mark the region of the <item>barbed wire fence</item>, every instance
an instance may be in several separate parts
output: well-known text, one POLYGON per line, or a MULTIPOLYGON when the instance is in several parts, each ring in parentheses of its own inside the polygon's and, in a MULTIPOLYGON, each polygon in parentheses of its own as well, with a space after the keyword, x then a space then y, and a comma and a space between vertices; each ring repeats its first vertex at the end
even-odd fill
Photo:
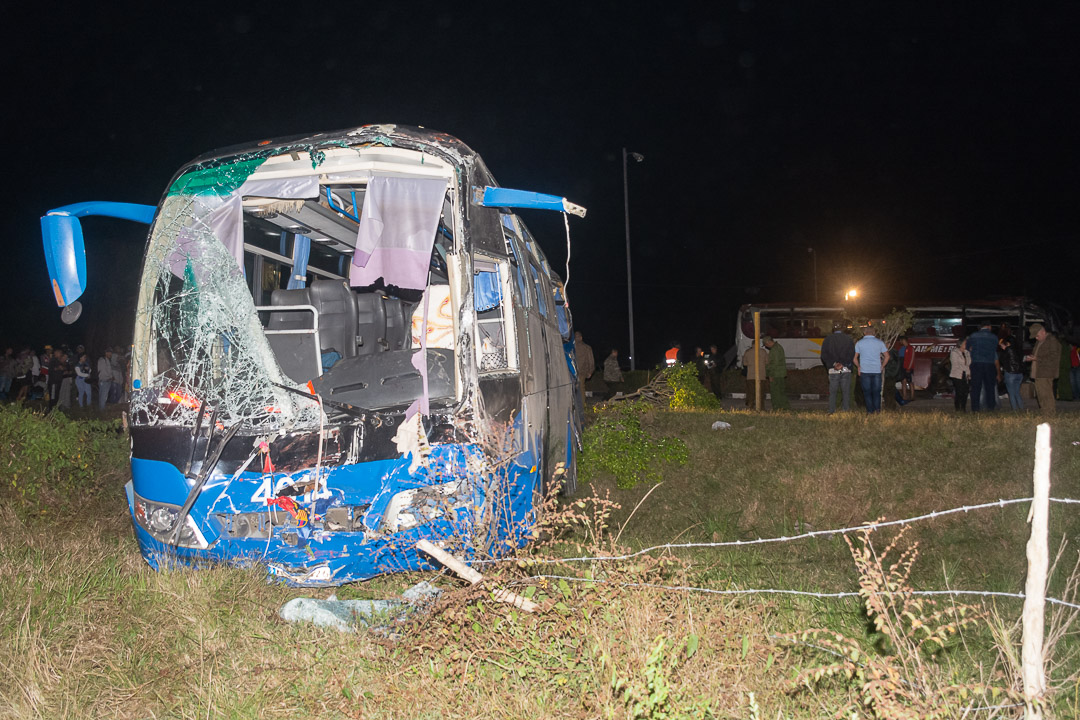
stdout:
MULTIPOLYGON (((957 589, 910 591, 910 595, 997 598, 1023 601, 1021 666, 1025 704, 965 708, 970 712, 1025 707, 1025 720, 1040 720, 1047 688, 1045 671, 1046 659, 1043 654, 1043 637, 1045 629, 1045 608, 1047 604, 1080 611, 1080 604, 1064 599, 1045 596, 1049 561, 1048 528, 1049 504, 1080 505, 1080 499, 1050 497, 1050 426, 1045 423, 1038 426, 1035 451, 1034 494, 1030 497, 1006 499, 936 511, 898 520, 868 522, 861 525, 825 530, 814 530, 789 536, 713 542, 666 543, 623 554, 580 556, 530 560, 536 566, 582 563, 624 562, 652 553, 688 549, 739 549, 768 544, 792 542, 815 538, 871 532, 890 527, 900 527, 970 512, 1030 503, 1029 520, 1031 531, 1026 550, 1028 566, 1024 593, 957 589)), ((859 598, 861 593, 855 591, 825 592, 776 588, 737 588, 723 589, 678 585, 625 582, 592 577, 539 573, 520 579, 516 585, 548 580, 597 584, 724 596, 782 595, 824 599, 859 598)), ((521 561, 512 557, 475 561, 474 566, 521 561)))
MULTIPOLYGON (((663 550, 705 548, 731 548, 797 541, 806 539, 849 534, 866 531, 871 532, 890 527, 898 527, 957 514, 992 508, 1003 508, 1007 506, 1033 502, 1035 497, 1004 499, 973 505, 966 505, 902 519, 890 521, 873 521, 860 525, 826 530, 810 531, 796 535, 754 539, 712 542, 667 543, 647 547, 632 553, 617 555, 601 555, 557 558, 560 563, 611 561, 621 561, 633 559, 646 554, 663 550)), ((472 565, 485 565, 518 562, 515 558, 497 558, 473 561, 472 565)), ((1048 502, 1064 504, 1080 504, 1080 499, 1062 498, 1048 498, 1048 502)))

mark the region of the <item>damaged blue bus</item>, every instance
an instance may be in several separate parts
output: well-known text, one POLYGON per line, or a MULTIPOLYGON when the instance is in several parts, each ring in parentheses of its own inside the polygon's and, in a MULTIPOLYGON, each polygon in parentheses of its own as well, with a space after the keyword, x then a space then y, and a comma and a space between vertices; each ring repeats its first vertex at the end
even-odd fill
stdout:
POLYGON ((51 210, 41 220, 52 290, 67 322, 77 318, 87 273, 80 217, 100 214, 150 224, 138 294, 128 391, 132 479, 125 491, 141 553, 151 565, 263 564, 271 575, 298 587, 337 585, 395 571, 429 567, 414 545, 426 538, 467 559, 502 556, 527 542, 545 492, 574 492, 582 407, 573 356, 573 330, 565 289, 515 209, 533 207, 584 216, 584 209, 560 197, 500 188, 476 153, 452 136, 404 126, 373 125, 340 132, 263 142, 201 156, 177 172, 157 207, 94 201, 51 210))

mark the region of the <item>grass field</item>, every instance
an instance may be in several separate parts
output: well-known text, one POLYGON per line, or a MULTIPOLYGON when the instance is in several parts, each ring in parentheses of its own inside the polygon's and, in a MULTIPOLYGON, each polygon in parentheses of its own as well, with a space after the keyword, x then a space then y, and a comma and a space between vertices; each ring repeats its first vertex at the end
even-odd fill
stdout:
MULTIPOLYGON (((491 578, 539 601, 544 611, 532 615, 494 604, 486 587, 466 588, 446 575, 399 575, 338 589, 338 597, 390 598, 425 577, 448 591, 433 612, 397 628, 394 640, 375 633, 346 634, 283 622, 276 612, 292 596, 328 597, 330 591, 299 591, 267 583, 263 572, 226 569, 154 573, 140 559, 122 495, 124 438, 105 427, 94 427, 93 479, 64 484, 56 467, 36 493, 19 493, 6 481, 0 523, 0 717, 204 718, 209 717, 482 718, 796 718, 889 715, 888 703, 859 704, 875 668, 898 669, 901 695, 956 699, 943 716, 958 716, 965 705, 1012 705, 1008 692, 1017 688, 1016 670, 1000 649, 1015 650, 1018 637, 1007 632, 1019 616, 1020 600, 987 601, 988 622, 959 622, 960 632, 916 658, 873 626, 861 602, 768 594, 724 595, 649 587, 655 585, 714 589, 857 590, 869 573, 858 571, 844 539, 832 537, 737 548, 692 548, 654 552, 625 562, 552 563, 549 558, 644 548, 656 544, 748 540, 903 518, 960 506, 1030 495, 1036 422, 1034 416, 843 415, 687 411, 651 413, 644 421, 649 433, 686 442, 688 462, 662 467, 663 482, 616 491, 614 478, 598 478, 554 513, 547 539, 518 562, 484 570, 491 578), (781 636, 824 627, 855 641, 861 652, 853 662, 807 646, 831 647, 829 638, 802 643, 781 636), (796 679, 832 666, 811 689, 796 679), (717 418, 732 423, 730 430, 710 430, 717 418), (1004 692, 978 696, 985 684, 1004 692), (537 579, 543 573, 577 580, 537 579)), ((907 582, 913 588, 1023 592, 1027 504, 950 515, 912 526, 905 539, 918 540, 920 553, 907 582)), ((1080 418, 1074 415, 1054 420, 1053 497, 1080 497, 1080 418)), ((1062 598, 1080 539, 1080 507, 1051 506, 1052 547, 1063 537, 1070 543, 1048 594, 1062 598)), ((1058 641, 1050 678, 1057 687, 1078 668, 1076 636, 1058 641)), ((1080 717, 1076 680, 1057 691, 1052 709, 1057 717, 1080 717)), ((870 536, 878 554, 896 533, 881 531, 870 536)), ((1020 709, 1007 708, 971 717, 1019 717, 1020 709)), ((23 446, 1 436, 16 455, 23 446)), ((955 604, 942 599, 943 618, 955 604)))

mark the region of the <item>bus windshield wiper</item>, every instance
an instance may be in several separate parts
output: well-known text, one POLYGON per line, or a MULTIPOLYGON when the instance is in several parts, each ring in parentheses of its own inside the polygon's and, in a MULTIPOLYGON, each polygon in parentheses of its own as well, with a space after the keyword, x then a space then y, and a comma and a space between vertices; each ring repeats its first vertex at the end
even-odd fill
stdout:
POLYGON ((293 393, 314 401, 320 402, 325 406, 330 407, 345 415, 363 419, 370 411, 350 404, 324 398, 319 395, 311 393, 283 384, 277 383, 273 383, 273 385, 293 393))

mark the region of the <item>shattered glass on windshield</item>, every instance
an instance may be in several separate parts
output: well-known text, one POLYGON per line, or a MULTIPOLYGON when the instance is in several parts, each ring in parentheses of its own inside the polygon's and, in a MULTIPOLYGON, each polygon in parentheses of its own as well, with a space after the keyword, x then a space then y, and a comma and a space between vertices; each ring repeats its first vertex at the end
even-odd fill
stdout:
POLYGON ((249 159, 209 172, 189 173, 190 182, 179 193, 175 183, 163 204, 149 242, 136 322, 136 336, 133 378, 136 386, 132 401, 132 415, 149 423, 192 424, 203 402, 218 414, 219 422, 249 426, 305 427, 318 426, 318 404, 281 386, 295 384, 281 374, 268 343, 242 271, 220 235, 222 210, 259 161, 249 159))

